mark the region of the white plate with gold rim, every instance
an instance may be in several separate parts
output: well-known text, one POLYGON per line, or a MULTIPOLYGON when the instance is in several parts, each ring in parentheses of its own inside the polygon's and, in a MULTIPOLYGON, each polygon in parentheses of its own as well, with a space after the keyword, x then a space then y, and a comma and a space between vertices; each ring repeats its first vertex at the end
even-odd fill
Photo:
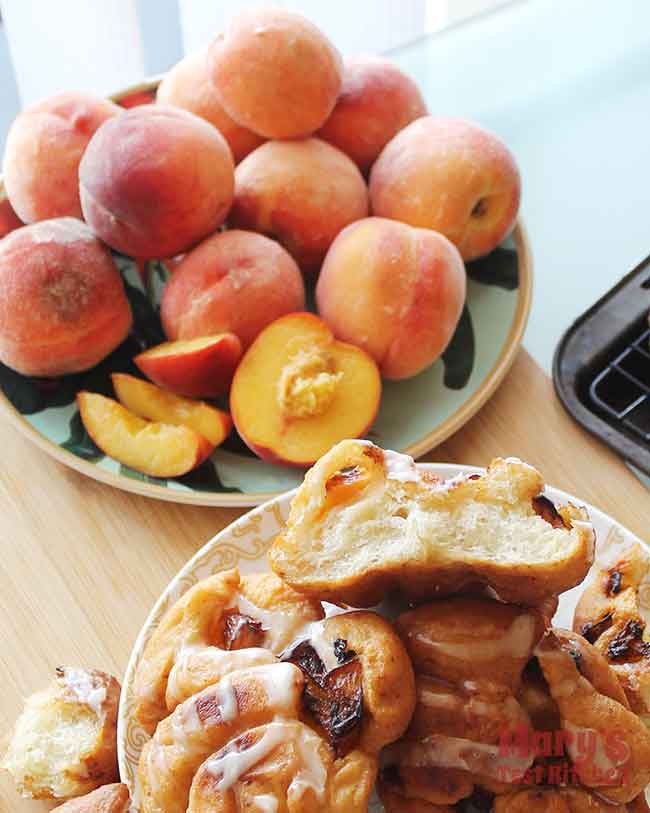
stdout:
MULTIPOLYGON (((168 608, 188 589, 202 579, 216 572, 238 566, 243 573, 269 570, 266 553, 273 540, 285 525, 293 492, 288 492, 253 509, 225 528, 196 553, 169 584, 156 603, 138 636, 125 673, 118 720, 118 753, 121 779, 128 785, 134 801, 133 809, 138 810, 139 791, 137 779, 137 766, 141 750, 149 738, 133 717, 134 700, 133 689, 134 677, 145 646, 168 608)), ((637 537, 603 512, 579 499, 555 488, 549 487, 544 491, 553 502, 562 503, 569 501, 587 508, 596 533, 598 556, 612 548, 639 541, 637 537)), ((561 596, 559 608, 554 620, 555 625, 570 628, 574 610, 582 588, 576 587, 561 596)), ((431 471, 441 478, 446 479, 462 474, 483 473, 484 469, 453 464, 418 464, 420 468, 431 471)), ((383 810, 379 803, 370 807, 373 812, 383 810)))

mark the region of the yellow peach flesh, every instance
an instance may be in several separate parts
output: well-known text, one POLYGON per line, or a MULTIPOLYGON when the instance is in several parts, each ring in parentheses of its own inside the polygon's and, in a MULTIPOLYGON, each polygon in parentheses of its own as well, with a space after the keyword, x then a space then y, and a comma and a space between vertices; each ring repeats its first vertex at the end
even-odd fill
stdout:
POLYGON ((175 355, 185 354, 197 351, 213 344, 220 337, 211 335, 192 339, 180 340, 176 340, 172 342, 165 342, 153 347, 146 351, 148 358, 155 358, 172 354, 175 355))
MULTIPOLYGON (((308 348, 298 347, 290 356, 278 382, 277 399, 282 413, 289 418, 304 418, 323 414, 330 406, 336 394, 337 386, 344 374, 336 371, 334 358, 321 346, 313 346, 308 348)), ((293 340, 294 348, 297 343, 293 340)))
POLYGON ((334 340, 331 333, 321 320, 311 314, 301 313, 283 317, 265 329, 245 355, 235 375, 231 392, 231 412, 238 430, 248 445, 265 459, 296 465, 310 465, 342 438, 361 436, 374 420, 381 394, 381 383, 377 367, 370 357, 357 347, 334 340), (260 410, 260 398, 267 394, 276 396, 266 407, 260 410))
POLYGON ((89 434, 102 451, 119 462, 148 475, 158 477, 173 477, 185 474, 205 459, 211 448, 207 440, 187 427, 143 420, 112 399, 94 393, 80 392, 77 397, 82 420, 89 434))
POLYGON ((186 426, 203 436, 215 446, 219 445, 227 436, 231 427, 230 415, 202 401, 198 401, 175 395, 148 382, 126 374, 115 373, 111 377, 115 392, 121 404, 136 415, 144 419, 179 426, 186 426))

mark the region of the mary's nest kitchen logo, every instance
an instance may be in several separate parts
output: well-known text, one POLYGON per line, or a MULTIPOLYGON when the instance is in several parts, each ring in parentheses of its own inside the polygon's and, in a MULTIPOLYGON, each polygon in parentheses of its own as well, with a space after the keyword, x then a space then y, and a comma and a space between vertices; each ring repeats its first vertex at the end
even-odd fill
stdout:
POLYGON ((631 755, 630 747, 618 731, 604 732, 570 726, 563 729, 551 731, 538 731, 522 726, 515 729, 510 728, 502 730, 499 740, 499 765, 497 771, 499 780, 507 783, 556 785, 581 784, 593 787, 618 786, 625 782, 628 763, 631 755))

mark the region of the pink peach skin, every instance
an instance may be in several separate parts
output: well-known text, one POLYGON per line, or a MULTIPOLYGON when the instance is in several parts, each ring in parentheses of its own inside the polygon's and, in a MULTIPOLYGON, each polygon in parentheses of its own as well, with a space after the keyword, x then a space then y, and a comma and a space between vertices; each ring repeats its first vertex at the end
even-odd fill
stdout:
POLYGON ((384 149, 372 169, 370 177, 371 210, 374 215, 396 219, 414 226, 433 229, 441 232, 457 246, 466 261, 488 254, 508 235, 514 225, 519 207, 521 185, 519 171, 512 155, 500 139, 471 122, 460 119, 428 116, 415 121, 395 136, 384 149))
POLYGON ((10 203, 9 198, 0 199, 0 239, 16 229, 26 225, 18 217, 10 203))
POLYGON ((305 304, 304 284, 299 270, 292 258, 279 244, 259 234, 238 230, 230 230, 215 235, 204 241, 180 261, 164 290, 161 300, 161 318, 166 335, 170 340, 190 339, 222 333, 234 333, 240 340, 245 350, 267 324, 288 313, 304 310, 305 304))
POLYGON ((78 186, 78 169, 84 151, 93 135, 100 125, 121 112, 121 108, 107 100, 78 92, 70 92, 54 96, 30 106, 18 115, 8 133, 3 163, 5 189, 15 211, 23 222, 30 223, 46 219, 67 216, 82 218, 78 186))
POLYGON ((102 125, 92 138, 80 164, 80 195, 84 217, 98 237, 118 251, 137 258, 167 257, 186 251, 207 235, 213 233, 224 220, 232 202, 234 179, 234 165, 229 147, 217 129, 199 117, 179 108, 155 104, 132 108, 102 125))
POLYGON ((323 265, 316 289, 317 310, 338 339, 354 344, 368 352, 379 365, 382 376, 389 379, 404 379, 415 375, 427 367, 443 353, 453 334, 461 314, 466 295, 466 273, 459 252, 443 235, 427 229, 414 228, 392 220, 370 217, 352 224, 342 231, 331 246, 323 265))
POLYGON ((279 8, 262 8, 243 12, 230 21, 225 31, 216 38, 208 49, 208 71, 224 109, 239 124, 266 138, 296 138, 309 136, 323 124, 333 109, 341 86, 342 66, 339 52, 318 28, 302 16, 279 8))
POLYGON ((29 225, 12 232, 0 242, 0 361, 24 375, 50 377, 77 372, 93 367, 121 343, 127 335, 132 322, 132 315, 119 272, 108 249, 93 234, 86 224, 74 218, 60 218, 29 225))
POLYGON ((367 173, 385 145, 402 129, 416 119, 427 114, 427 107, 415 82, 390 61, 376 57, 359 57, 345 62, 343 85, 334 110, 316 135, 341 150, 357 164, 363 173, 367 173))
POLYGON ((331 243, 342 228, 368 214, 368 194, 366 185, 358 168, 344 153, 319 139, 313 138, 299 141, 269 141, 250 154, 235 170, 235 197, 229 220, 233 226, 261 232, 278 240, 291 254, 305 273, 317 273, 331 243))
POLYGON ((248 154, 263 143, 263 138, 236 123, 226 112, 221 104, 216 90, 208 75, 205 52, 197 52, 187 56, 178 63, 164 76, 157 90, 157 102, 182 108, 204 119, 218 129, 226 140, 232 152, 235 164, 239 163, 248 154))

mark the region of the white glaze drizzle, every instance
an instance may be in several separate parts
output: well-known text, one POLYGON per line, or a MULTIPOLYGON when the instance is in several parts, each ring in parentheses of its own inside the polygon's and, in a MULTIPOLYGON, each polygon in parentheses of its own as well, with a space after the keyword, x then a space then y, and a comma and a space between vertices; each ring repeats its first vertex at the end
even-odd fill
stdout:
POLYGON ((420 479, 420 475, 415 465, 413 458, 407 455, 388 450, 383 450, 383 456, 386 475, 387 479, 403 482, 418 482, 420 479))
POLYGON ((456 658, 486 661, 502 657, 508 657, 521 658, 527 655, 533 643, 535 631, 535 619, 530 615, 521 614, 515 619, 509 628, 500 638, 491 640, 474 640, 466 642, 442 642, 434 639, 425 632, 420 632, 415 635, 417 640, 450 657, 456 658))
POLYGON ((217 701, 220 707, 221 717, 224 722, 230 722, 236 718, 239 712, 236 694, 232 684, 232 673, 219 680, 217 692, 217 701))
POLYGON ((251 668, 248 672, 262 683, 270 705, 279 711, 283 711, 291 709, 296 688, 295 678, 297 669, 292 663, 278 663, 251 668))
MULTIPOLYGON (((270 707, 275 708, 279 715, 292 710, 294 703, 296 688, 295 676, 297 667, 287 663, 276 662, 229 674, 220 680, 213 688, 221 719, 225 723, 232 722, 237 716, 239 711, 236 693, 233 683, 241 679, 257 681, 262 685, 270 707)), ((195 738, 202 735, 204 728, 197 709, 196 699, 192 697, 177 707, 171 716, 172 735, 175 742, 188 750, 192 750, 192 743, 195 738)))
POLYGON ((263 794, 254 797, 252 801, 254 813, 277 813, 279 806, 277 798, 271 795, 263 794))
POLYGON ((470 475, 465 473, 458 473, 452 477, 444 480, 437 483, 429 484, 428 488, 433 491, 443 493, 448 492, 460 485, 468 481, 470 475))
POLYGON ((325 632, 325 621, 315 622, 310 625, 308 640, 320 659, 327 672, 329 672, 341 666, 334 652, 333 642, 326 637, 325 632))
MULTIPOLYGON (((277 721, 269 724, 261 738, 251 746, 243 751, 233 750, 210 758, 204 764, 206 771, 220 778, 217 787, 222 793, 231 788, 250 770, 269 755, 278 746, 289 741, 294 744, 300 761, 300 767, 293 778, 287 792, 287 798, 299 799, 307 789, 312 789, 319 800, 323 798, 327 776, 327 770, 318 757, 313 743, 305 742, 308 737, 307 730, 299 724, 288 724, 277 721)), ((316 735, 310 735, 316 740, 316 735)))
POLYGON ((266 645, 274 654, 278 655, 285 650, 291 641, 295 639, 304 623, 300 613, 290 613, 277 610, 266 610, 255 605, 242 595, 238 595, 232 605, 242 613, 261 623, 263 629, 266 633, 266 645))
POLYGON ((330 618, 350 612, 352 610, 348 607, 343 607, 329 602, 323 601, 321 605, 326 618, 330 618))
POLYGON ((193 749, 193 740, 203 732, 203 724, 200 718, 196 704, 193 699, 177 708, 170 718, 171 722, 172 735, 174 742, 185 750, 190 751, 193 749))
POLYGON ((529 470, 535 472, 536 476, 540 473, 533 466, 523 461, 519 458, 515 456, 504 458, 504 462, 507 464, 518 466, 529 470))
POLYGON ((223 650, 217 647, 198 645, 183 645, 177 653, 174 664, 168 678, 166 698, 170 707, 187 698, 186 688, 192 688, 192 672, 211 671, 215 682, 231 672, 267 664, 275 657, 266 649, 252 647, 239 650, 223 650))
POLYGON ((107 690, 105 685, 98 685, 100 681, 96 678, 85 669, 70 667, 64 667, 62 681, 74 694, 79 701, 93 710, 97 716, 101 716, 102 712, 102 706, 106 699, 107 695, 107 690))
POLYGON ((597 546, 596 557, 596 564, 602 569, 609 570, 619 564, 621 560, 627 557, 635 543, 632 539, 626 538, 618 528, 613 528, 604 540, 600 541, 597 546))
POLYGON ((325 618, 319 621, 309 622, 302 627, 296 637, 282 654, 283 657, 289 655, 297 645, 303 642, 308 642, 313 648, 328 672, 337 668, 341 665, 334 652, 334 641, 325 636, 327 621, 331 618, 355 611, 348 608, 342 608, 333 604, 323 603, 323 609, 326 614, 325 618))
POLYGON ((534 754, 521 755, 516 749, 508 749, 506 754, 500 745, 492 745, 455 737, 433 734, 419 742, 407 742, 389 750, 397 754, 400 764, 416 767, 437 767, 447 769, 459 769, 502 780, 504 776, 504 770, 524 773, 534 761, 534 754))
POLYGON ((590 767, 601 776, 613 779, 618 775, 619 768, 629 759, 629 753, 623 754, 620 760, 616 761, 608 755, 603 735, 595 729, 581 727, 565 720, 562 727, 573 736, 567 744, 567 750, 573 762, 580 763, 581 760, 588 768, 590 767))

